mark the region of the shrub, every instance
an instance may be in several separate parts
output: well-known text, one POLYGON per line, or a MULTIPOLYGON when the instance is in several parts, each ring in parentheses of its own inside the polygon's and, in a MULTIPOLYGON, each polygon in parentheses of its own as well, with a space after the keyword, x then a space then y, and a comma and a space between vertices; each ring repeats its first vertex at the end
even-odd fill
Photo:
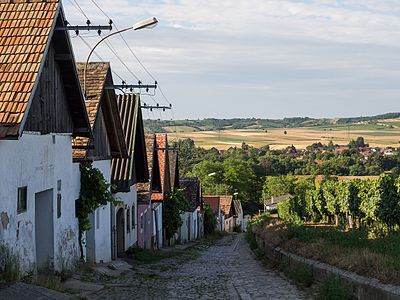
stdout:
POLYGON ((352 299, 351 291, 350 287, 342 282, 339 277, 335 276, 331 276, 326 279, 321 286, 318 291, 318 299, 329 300, 348 300, 352 299))
POLYGON ((19 259, 18 258, 6 245, 0 244, 0 282, 12 282, 18 280, 20 275, 19 263, 19 259))
POLYGON ((215 231, 216 225, 216 219, 210 206, 210 205, 205 203, 204 206, 204 230, 205 234, 211 234, 215 231))

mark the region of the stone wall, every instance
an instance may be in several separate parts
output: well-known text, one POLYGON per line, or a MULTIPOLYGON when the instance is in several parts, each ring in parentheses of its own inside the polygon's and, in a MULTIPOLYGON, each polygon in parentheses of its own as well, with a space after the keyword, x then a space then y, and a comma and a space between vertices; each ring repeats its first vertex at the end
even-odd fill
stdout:
POLYGON ((382 284, 376 279, 367 278, 356 274, 352 272, 345 271, 324 263, 302 257, 285 251, 278 247, 274 247, 265 242, 260 236, 256 235, 258 247, 264 254, 267 258, 277 263, 283 263, 289 266, 303 267, 307 268, 311 271, 314 281, 322 282, 332 276, 338 276, 341 280, 352 288, 353 295, 356 299, 375 300, 400 300, 400 286, 396 286, 387 284, 382 284))

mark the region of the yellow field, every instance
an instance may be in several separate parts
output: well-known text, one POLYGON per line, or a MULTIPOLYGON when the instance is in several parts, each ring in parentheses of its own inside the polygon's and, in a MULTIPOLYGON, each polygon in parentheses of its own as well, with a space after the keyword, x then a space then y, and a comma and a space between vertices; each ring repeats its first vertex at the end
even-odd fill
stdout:
POLYGON ((199 147, 210 148, 215 147, 219 149, 226 149, 233 146, 241 146, 242 142, 258 147, 268 145, 273 149, 281 149, 286 147, 292 145, 299 149, 303 149, 312 143, 319 142, 326 144, 331 140, 336 144, 343 145, 347 144, 351 139, 355 139, 360 136, 364 137, 366 143, 368 143, 372 146, 382 147, 386 146, 399 147, 400 137, 400 120, 386 120, 381 123, 375 124, 356 124, 349 126, 338 126, 303 128, 279 128, 264 130, 257 129, 235 130, 207 131, 195 132, 187 130, 177 130, 177 132, 170 131, 170 137, 172 140, 177 139, 192 138, 199 147), (283 134, 286 130, 287 134, 283 134))

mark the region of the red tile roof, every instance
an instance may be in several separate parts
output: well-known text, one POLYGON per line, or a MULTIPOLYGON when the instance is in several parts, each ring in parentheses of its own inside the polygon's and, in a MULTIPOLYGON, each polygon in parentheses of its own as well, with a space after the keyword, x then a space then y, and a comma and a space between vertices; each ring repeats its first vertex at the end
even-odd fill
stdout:
MULTIPOLYGON (((128 157, 124 134, 118 108, 116 96, 114 90, 105 90, 105 85, 108 84, 112 85, 113 83, 110 66, 110 63, 106 62, 92 62, 87 64, 86 73, 86 97, 85 104, 91 128, 94 131, 96 118, 100 109, 102 110, 107 132, 108 140, 110 144, 113 157, 128 157)), ((78 137, 73 139, 73 145, 76 149, 73 149, 73 158, 81 159, 86 157, 90 139, 82 137, 78 137)), ((79 78, 83 90, 84 78, 85 63, 76 63, 79 78)))
POLYGON ((156 134, 156 150, 160 174, 161 182, 161 189, 162 191, 161 196, 154 192, 152 195, 152 200, 156 201, 160 201, 164 200, 164 197, 166 193, 170 192, 170 178, 169 165, 168 152, 166 148, 168 147, 167 134, 156 134))
POLYGON ((59 1, 53 0, 43 1, 37 0, 33 1, 21 0, 14 1, 8 0, 0 0, 0 136, 14 135, 18 132, 31 98, 45 52, 46 47, 49 41, 49 37, 57 12, 59 5, 59 1))
POLYGON ((209 204, 214 214, 217 215, 219 214, 220 204, 220 197, 218 196, 207 196, 207 195, 202 197, 204 203, 209 204))
POLYGON ((233 197, 231 196, 220 196, 220 205, 221 209, 223 212, 225 216, 231 216, 232 214, 232 205, 233 197))

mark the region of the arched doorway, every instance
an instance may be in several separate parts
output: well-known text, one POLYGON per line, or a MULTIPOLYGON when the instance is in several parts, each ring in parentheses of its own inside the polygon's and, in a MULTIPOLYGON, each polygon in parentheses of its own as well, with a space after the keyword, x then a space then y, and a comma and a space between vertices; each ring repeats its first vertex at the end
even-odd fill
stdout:
POLYGON ((123 257, 124 255, 125 249, 124 230, 125 229, 124 224, 124 210, 125 209, 121 208, 117 211, 116 220, 117 242, 117 257, 123 257))

